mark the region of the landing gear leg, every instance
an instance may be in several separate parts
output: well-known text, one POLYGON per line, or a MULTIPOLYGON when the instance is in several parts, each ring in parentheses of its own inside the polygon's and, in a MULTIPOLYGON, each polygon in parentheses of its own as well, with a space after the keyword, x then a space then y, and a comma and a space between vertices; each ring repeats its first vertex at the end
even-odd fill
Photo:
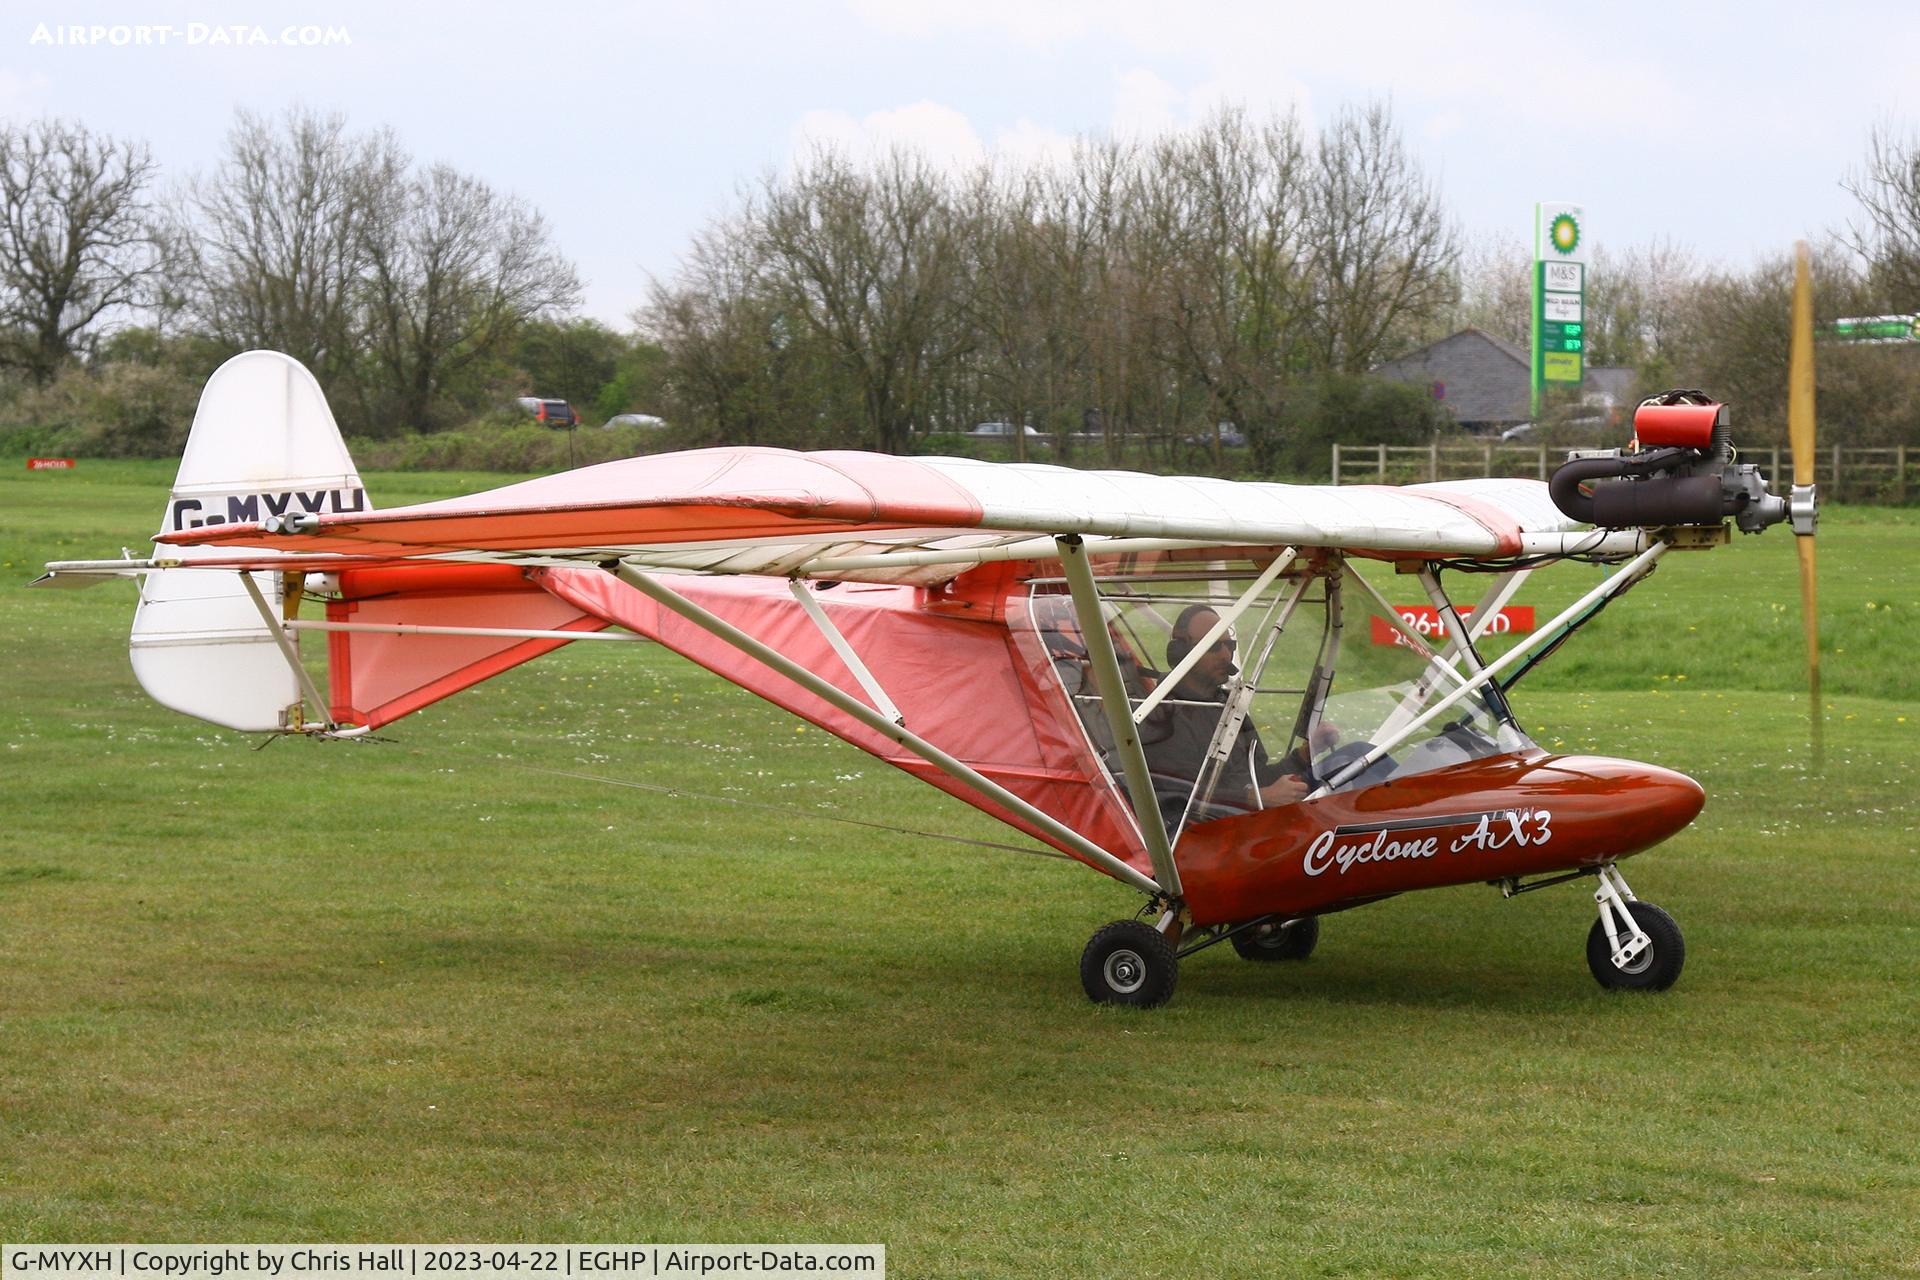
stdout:
POLYGON ((1637 900, 1614 863, 1600 868, 1595 896, 1599 917, 1590 930, 1586 948, 1589 967, 1599 984, 1612 989, 1665 990, 1677 980, 1685 959, 1684 939, 1677 924, 1670 915, 1657 906, 1637 900))

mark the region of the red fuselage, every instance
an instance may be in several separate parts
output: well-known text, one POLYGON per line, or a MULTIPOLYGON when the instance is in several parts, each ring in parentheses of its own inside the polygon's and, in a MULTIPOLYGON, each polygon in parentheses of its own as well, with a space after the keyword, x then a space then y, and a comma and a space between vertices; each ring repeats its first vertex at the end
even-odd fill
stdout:
MULTIPOLYGON (((1175 855, 1193 921, 1201 925, 1322 912, 1416 889, 1521 877, 1594 866, 1647 849, 1685 827, 1702 809, 1705 793, 1690 777, 1652 765, 1604 757, 1554 756, 1537 749, 1498 755, 1187 828, 1175 855)), ((945 597, 938 611, 912 588, 851 585, 821 594, 820 602, 895 699, 907 722, 1019 797, 1051 813, 1145 873, 1152 867, 1120 787, 1103 774, 1044 652, 1025 655, 994 606, 968 617, 966 602, 945 597)), ((544 586, 592 616, 608 618, 659 642, 920 778, 1069 853, 1044 832, 698 629, 671 616, 601 572, 550 570, 536 575, 544 586)), ((780 581, 689 578, 680 590, 854 693, 859 688, 780 581)))
POLYGON ((1656 766, 1606 757, 1554 756, 1538 750, 1495 756, 1297 804, 1205 823, 1185 832, 1176 852, 1186 900, 1196 925, 1233 922, 1270 914, 1303 915, 1345 907, 1410 890, 1529 876, 1593 866, 1649 848, 1684 828, 1704 807, 1704 791, 1691 777, 1656 766))

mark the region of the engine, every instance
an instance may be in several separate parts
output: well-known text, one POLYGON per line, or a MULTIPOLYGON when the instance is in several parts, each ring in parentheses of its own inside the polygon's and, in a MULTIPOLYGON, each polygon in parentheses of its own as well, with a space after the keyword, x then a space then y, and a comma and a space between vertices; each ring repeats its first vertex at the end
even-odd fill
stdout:
POLYGON ((1810 534, 1813 515, 1812 494, 1792 502, 1771 493, 1757 466, 1737 462, 1730 438, 1728 407, 1695 390, 1676 390, 1642 401, 1634 415, 1635 442, 1629 449, 1578 451, 1553 473, 1548 486, 1555 505, 1569 517, 1605 528, 1653 528, 1687 525, 1715 525, 1730 517, 1743 532, 1754 533, 1793 517, 1797 533, 1804 520, 1810 534))

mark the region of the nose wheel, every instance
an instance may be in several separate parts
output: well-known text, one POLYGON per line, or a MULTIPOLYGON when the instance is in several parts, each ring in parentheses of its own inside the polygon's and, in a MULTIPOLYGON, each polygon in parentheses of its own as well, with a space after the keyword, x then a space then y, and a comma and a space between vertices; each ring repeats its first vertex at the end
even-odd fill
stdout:
POLYGON ((1672 916, 1658 906, 1637 900, 1616 867, 1610 864, 1601 869, 1595 897, 1599 916, 1589 931, 1586 948, 1588 964, 1596 980, 1608 989, 1658 991, 1669 989, 1680 976, 1686 952, 1682 932, 1672 916))

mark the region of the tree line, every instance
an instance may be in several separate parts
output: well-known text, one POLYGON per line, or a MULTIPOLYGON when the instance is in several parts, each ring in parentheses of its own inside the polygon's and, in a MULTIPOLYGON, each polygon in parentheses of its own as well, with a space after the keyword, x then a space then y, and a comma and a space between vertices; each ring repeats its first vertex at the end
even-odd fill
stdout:
MULTIPOLYGON (((1001 159, 955 174, 906 149, 863 158, 821 149, 739 191, 622 331, 577 316, 582 282, 534 205, 450 166, 416 160, 390 130, 355 131, 340 115, 237 113, 218 164, 165 188, 148 147, 61 120, 0 124, 0 400, 11 418, 90 423, 84 442, 100 451, 165 453, 179 444, 200 380, 225 355, 257 345, 288 351, 315 370, 350 435, 384 437, 498 421, 513 394, 562 395, 592 414, 645 411, 673 422, 672 443, 947 449, 976 422, 1007 422, 1023 455, 1031 426, 1055 457, 1188 467, 1227 461, 1223 441, 1245 439, 1241 467, 1264 475, 1317 470, 1328 441, 1424 441, 1449 423, 1427 392, 1369 376, 1378 363, 1471 324, 1525 347, 1531 254, 1520 241, 1466 237, 1383 104, 1346 109, 1315 130, 1294 117, 1223 110, 1196 127, 1150 140, 1081 139, 1064 162, 1021 166, 1001 159)), ((1763 444, 1783 434, 1788 265, 1785 252, 1741 268, 1700 262, 1684 247, 1665 242, 1596 252, 1587 274, 1588 364, 1631 366, 1644 390, 1695 384, 1737 404, 1744 439, 1763 444)), ((1818 314, 1825 317, 1920 311, 1920 142, 1883 123, 1845 182, 1858 211, 1817 249, 1818 314)), ((1821 352, 1822 415, 1861 445, 1920 436, 1920 349, 1833 347, 1821 352)))
POLYGON ((522 348, 543 320, 551 331, 579 304, 582 283, 539 212, 523 199, 445 164, 417 162, 389 130, 353 132, 343 117, 298 110, 273 118, 238 111, 218 165, 164 192, 149 148, 58 119, 0 127, 0 360, 18 388, 46 389, 66 377, 70 401, 108 412, 120 401, 137 417, 144 399, 179 399, 183 389, 151 375, 160 370, 198 381, 227 355, 257 346, 287 351, 315 371, 345 428, 373 436, 453 426, 487 410, 513 389, 522 348))
POLYGON ((796 446, 857 441, 894 452, 992 420, 1053 437, 1056 454, 1077 446, 1113 455, 1130 440, 1165 453, 1229 426, 1244 435, 1257 469, 1271 469, 1324 433, 1335 412, 1364 415, 1368 434, 1425 438, 1441 421, 1424 391, 1367 383, 1367 369, 1436 328, 1454 300, 1459 233, 1435 186, 1410 154, 1384 105, 1344 112, 1315 134, 1290 115, 1256 119, 1228 110, 1195 129, 1139 144, 1086 138, 1063 165, 1025 168, 996 163, 956 176, 903 149, 863 162, 823 149, 742 194, 737 207, 698 233, 679 277, 656 286, 642 322, 663 351, 683 410, 716 438, 773 438, 796 446))

